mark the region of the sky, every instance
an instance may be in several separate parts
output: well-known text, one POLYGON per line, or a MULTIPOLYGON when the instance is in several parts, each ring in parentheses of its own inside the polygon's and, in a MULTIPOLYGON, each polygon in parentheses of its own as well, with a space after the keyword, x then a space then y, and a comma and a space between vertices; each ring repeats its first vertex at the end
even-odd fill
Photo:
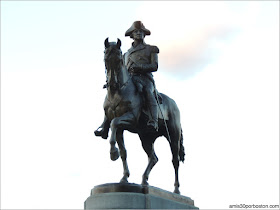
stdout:
MULTIPOLYGON (((105 84, 104 41, 108 36, 110 42, 121 38, 123 54, 130 48, 132 40, 124 35, 126 30, 138 19, 151 31, 151 35, 145 37, 145 42, 159 47, 159 69, 154 74, 157 89, 175 100, 180 110, 186 156, 185 163, 180 165, 179 174, 181 194, 190 197, 200 209, 228 209, 230 205, 240 204, 253 205, 279 205, 279 1, 95 1, 1 1, 1 209, 83 209, 84 202, 90 195, 90 190, 96 185, 117 182, 122 178, 122 160, 110 161, 110 146, 108 141, 95 137, 94 132, 103 121, 103 102, 107 91, 101 88, 105 84)), ((160 160, 150 174, 149 185, 170 191, 174 190, 174 173, 171 153, 167 140, 162 137, 155 142, 155 152, 160 160)), ((124 139, 128 155, 128 165, 131 173, 129 182, 139 184, 147 164, 147 158, 137 135, 125 132, 124 139)))

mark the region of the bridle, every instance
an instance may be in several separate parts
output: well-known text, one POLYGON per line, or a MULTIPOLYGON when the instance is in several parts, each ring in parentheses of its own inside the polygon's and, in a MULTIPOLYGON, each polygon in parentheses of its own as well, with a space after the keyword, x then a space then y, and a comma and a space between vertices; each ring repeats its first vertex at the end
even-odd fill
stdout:
MULTIPOLYGON (((109 47, 104 51, 105 55, 105 59, 104 57, 105 64, 106 70, 105 68, 106 76, 107 78, 107 72, 108 66, 107 62, 111 59, 112 54, 118 52, 119 55, 122 55, 122 53, 120 49, 112 47, 111 49, 108 49, 109 47), (109 50, 109 52, 106 52, 106 50, 109 50)), ((114 89, 119 89, 119 90, 125 87, 131 79, 132 77, 133 76, 129 74, 129 76, 127 80, 121 85, 120 86, 119 82, 116 83, 114 89)), ((125 70, 121 68, 127 68, 123 66, 123 62, 121 57, 123 56, 118 56, 117 60, 118 59, 119 60, 118 67, 119 69, 123 70, 125 70)), ((113 86, 109 84, 107 79, 107 84, 106 86, 107 88, 111 86, 113 86)), ((109 70, 112 71, 112 68, 109 70)), ((111 66, 113 65, 108 65, 111 66)))

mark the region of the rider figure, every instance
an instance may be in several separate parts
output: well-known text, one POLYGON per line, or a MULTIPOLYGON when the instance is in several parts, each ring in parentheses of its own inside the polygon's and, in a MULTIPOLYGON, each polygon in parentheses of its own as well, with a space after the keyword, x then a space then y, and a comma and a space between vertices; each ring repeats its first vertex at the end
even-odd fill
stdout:
POLYGON ((158 129, 158 107, 154 92, 155 92, 155 87, 152 72, 157 71, 158 67, 158 55, 159 51, 158 47, 146 44, 144 41, 144 37, 152 33, 147 29, 146 29, 141 21, 135 21, 130 28, 126 31, 125 36, 130 36, 134 41, 131 48, 124 55, 124 62, 128 70, 133 77, 133 80, 137 87, 143 94, 151 114, 152 119, 149 120, 147 124, 149 128, 150 127, 156 130, 158 129))
MULTIPOLYGON (((141 21, 135 21, 130 28, 126 31, 125 36, 130 36, 134 41, 131 48, 123 55, 124 62, 129 72, 132 76, 133 81, 139 91, 143 93, 146 103, 151 113, 151 119, 148 121, 147 126, 153 129, 158 130, 158 107, 156 99, 154 94, 157 94, 152 73, 158 70, 158 56, 159 50, 157 46, 147 45, 144 41, 144 37, 152 33, 147 29, 146 29, 141 21)), ((95 136, 102 136, 105 140, 108 136, 108 134, 110 123, 105 116, 103 124, 95 131, 95 136)), ((107 88, 108 84, 103 87, 107 88)))

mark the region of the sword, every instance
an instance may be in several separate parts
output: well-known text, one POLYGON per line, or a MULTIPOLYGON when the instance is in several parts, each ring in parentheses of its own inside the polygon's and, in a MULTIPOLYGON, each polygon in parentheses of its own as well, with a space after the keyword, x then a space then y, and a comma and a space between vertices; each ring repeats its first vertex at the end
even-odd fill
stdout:
POLYGON ((159 102, 158 95, 156 90, 155 83, 154 86, 156 94, 155 93, 156 97, 156 101, 160 111, 163 118, 165 127, 167 132, 168 138, 169 143, 171 143, 171 139, 167 125, 166 121, 161 108, 159 102))

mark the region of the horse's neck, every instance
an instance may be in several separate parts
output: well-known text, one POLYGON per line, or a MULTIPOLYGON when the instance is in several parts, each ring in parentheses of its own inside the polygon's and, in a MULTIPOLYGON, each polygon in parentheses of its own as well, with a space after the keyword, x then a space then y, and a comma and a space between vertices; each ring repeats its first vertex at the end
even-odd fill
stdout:
POLYGON ((111 75, 110 76, 110 81, 108 81, 109 85, 109 91, 110 93, 114 93, 120 89, 125 85, 129 78, 129 74, 125 66, 121 64, 117 67, 118 69, 118 71, 117 71, 113 69, 110 70, 111 75))
POLYGON ((119 84, 120 84, 120 88, 121 87, 128 81, 129 77, 129 75, 127 69, 126 70, 125 66, 121 65, 121 70, 117 76, 119 84))

